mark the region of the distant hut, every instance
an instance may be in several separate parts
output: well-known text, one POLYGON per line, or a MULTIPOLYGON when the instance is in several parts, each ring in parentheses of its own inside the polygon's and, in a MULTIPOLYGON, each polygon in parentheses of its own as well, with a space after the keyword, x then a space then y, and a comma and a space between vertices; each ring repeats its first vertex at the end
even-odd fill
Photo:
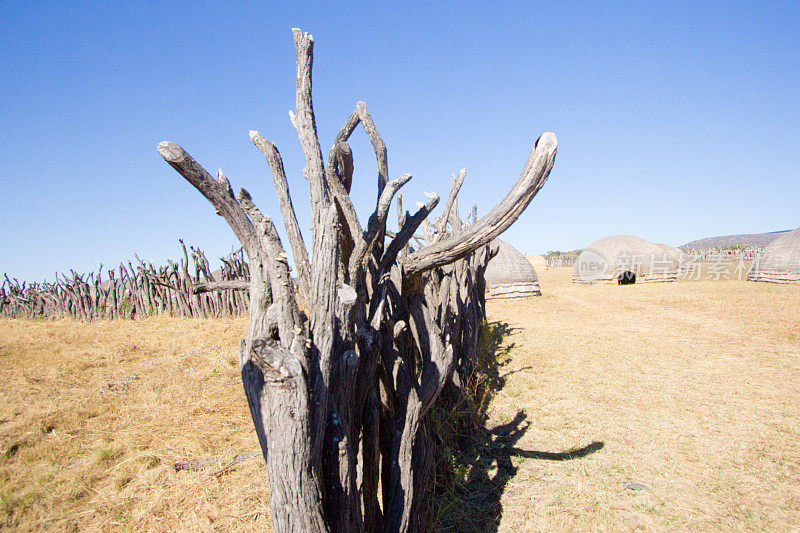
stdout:
POLYGON ((675 261, 679 264, 682 262, 682 257, 684 254, 683 250, 673 246, 665 244, 659 243, 653 243, 658 247, 671 259, 675 261))
POLYGON ((541 294, 537 275, 535 269, 523 254, 507 243, 499 239, 495 239, 491 244, 499 249, 497 255, 490 260, 485 273, 486 289, 486 298, 509 298, 533 296, 537 296, 541 294))
POLYGON ((783 235, 766 246, 756 257, 747 276, 747 280, 780 283, 800 283, 800 227, 783 235))
POLYGON ((676 281, 678 276, 679 258, 674 257, 674 253, 640 237, 629 235, 617 235, 603 238, 587 246, 581 253, 575 263, 573 270, 573 283, 610 283, 629 284, 639 282, 661 282, 676 281))
POLYGON ((654 244, 661 249, 664 253, 663 259, 669 259, 675 262, 675 265, 679 276, 685 259, 688 259, 684 251, 679 248, 666 244, 658 243, 654 244))
POLYGON ((526 258, 529 262, 534 268, 534 269, 545 270, 549 267, 546 259, 544 256, 536 254, 526 255, 526 258))

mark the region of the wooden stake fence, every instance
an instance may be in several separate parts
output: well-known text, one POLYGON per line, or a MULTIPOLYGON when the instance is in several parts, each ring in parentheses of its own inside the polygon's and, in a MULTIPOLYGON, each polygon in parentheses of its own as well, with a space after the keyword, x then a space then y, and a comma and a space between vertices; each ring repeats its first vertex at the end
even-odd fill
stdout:
POLYGON ((248 293, 246 289, 250 278, 247 264, 241 249, 221 258, 222 267, 215 272, 211 271, 207 257, 200 249, 191 246, 189 251, 181 239, 183 257, 176 262, 169 259, 167 266, 156 267, 152 262, 144 262, 136 256, 136 265, 129 261, 115 269, 103 270, 102 264, 95 273, 79 274, 71 269, 69 274, 57 274, 54 282, 28 283, 5 275, 0 286, 0 316, 12 318, 70 318, 87 321, 122 318, 130 319, 154 315, 203 318, 233 316, 245 316, 248 311, 248 293))

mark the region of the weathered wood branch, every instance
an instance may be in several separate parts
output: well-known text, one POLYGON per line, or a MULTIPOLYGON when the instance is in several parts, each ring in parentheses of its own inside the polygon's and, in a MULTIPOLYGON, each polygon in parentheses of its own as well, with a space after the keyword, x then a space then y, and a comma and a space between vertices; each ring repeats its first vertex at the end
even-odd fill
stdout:
POLYGON ((352 151, 348 143, 344 141, 337 141, 331 149, 331 155, 329 158, 329 167, 332 167, 337 173, 346 191, 349 193, 351 189, 354 167, 352 151))
POLYGON ((324 173, 324 169, 321 151, 317 133, 312 101, 312 88, 313 36, 297 28, 293 29, 297 68, 296 73, 296 108, 294 112, 290 112, 290 119, 298 134, 305 158, 305 165, 304 175, 309 181, 312 216, 315 231, 319 230, 321 212, 329 203, 324 173))
MULTIPOLYGON (((453 348, 449 341, 449 335, 446 336, 432 316, 436 310, 429 309, 426 305, 414 306, 410 315, 411 330, 416 338, 419 346, 423 348, 422 352, 425 359, 419 381, 417 395, 420 402, 420 417, 425 416, 432 403, 438 396, 444 385, 452 377, 454 358, 453 348)), ((447 313, 448 297, 438 298, 433 293, 431 287, 426 285, 426 302, 440 302, 443 308, 441 312, 447 313)), ((447 323, 448 319, 445 315, 440 322, 447 323)))
POLYGON ((446 226, 451 220, 451 212, 456 204, 456 198, 458 194, 466 176, 466 169, 461 169, 457 178, 453 177, 451 184, 451 190, 444 207, 443 213, 439 218, 437 224, 437 232, 441 235, 445 234, 446 226))
POLYGON ((250 139, 264 154, 268 162, 273 178, 281 212, 298 272, 298 278, 302 294, 306 299, 310 297, 311 271, 307 249, 297 221, 281 156, 274 144, 266 140, 258 131, 250 130, 250 139))
POLYGON ((362 228, 359 221, 358 216, 350 198, 349 194, 342 181, 336 173, 334 166, 328 166, 325 173, 327 183, 336 203, 342 212, 346 228, 353 244, 358 243, 362 238, 362 228))
POLYGON ((541 188, 547 179, 552 168, 556 154, 557 144, 555 134, 545 133, 536 141, 523 171, 516 183, 503 200, 478 222, 464 231, 411 254, 404 263, 405 271, 410 275, 418 274, 453 262, 468 255, 492 240, 509 227, 518 218, 541 188))
MULTIPOLYGON (((334 147, 338 142, 347 140, 361 121, 358 104, 356 108, 351 114, 345 122, 338 133, 334 141, 334 147)), ((332 163, 332 162, 329 158, 329 162, 332 163)))
POLYGON ((363 238, 358 241, 350 260, 350 270, 352 272, 356 264, 363 262, 369 253, 371 253, 378 239, 385 230, 387 217, 393 199, 396 192, 412 178, 411 174, 404 174, 400 178, 391 181, 384 187, 383 191, 380 195, 374 212, 370 217, 367 228, 364 232, 363 238))
POLYGON ((162 141, 158 146, 158 152, 164 159, 171 166, 208 199, 208 200, 226 220, 244 247, 248 255, 253 251, 256 239, 255 228, 233 196, 229 183, 225 185, 213 179, 211 175, 184 150, 177 144, 167 141, 162 141))
POLYGON ((388 272, 395 261, 399 253, 409 242, 418 228, 427 218, 439 202, 439 197, 435 193, 431 193, 429 199, 412 217, 407 211, 403 217, 404 222, 397 235, 390 243, 385 252, 380 265, 381 272, 388 272))
POLYGON ((250 281, 240 280, 228 280, 226 281, 221 281, 198 283, 193 286, 193 294, 200 294, 208 292, 227 290, 249 290, 250 281))
POLYGON ((375 152, 378 168, 378 195, 380 196, 388 181, 388 161, 386 147, 367 109, 366 105, 363 101, 359 101, 357 105, 357 111, 361 122, 373 146, 375 152))
POLYGON ((185 458, 178 460, 173 463, 173 468, 177 471, 186 470, 191 471, 212 470, 210 476, 215 476, 223 473, 229 470, 234 466, 239 463, 262 455, 261 451, 252 451, 250 452, 243 452, 230 457, 185 458))

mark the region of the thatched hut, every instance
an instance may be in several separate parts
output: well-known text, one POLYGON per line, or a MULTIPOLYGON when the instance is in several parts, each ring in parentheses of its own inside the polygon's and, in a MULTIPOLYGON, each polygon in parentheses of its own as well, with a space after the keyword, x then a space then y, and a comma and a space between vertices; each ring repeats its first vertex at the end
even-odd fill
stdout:
POLYGON ((657 243, 653 243, 658 247, 671 259, 675 261, 679 264, 682 262, 684 253, 681 249, 667 244, 657 243))
POLYGON ((639 282, 659 282, 676 281, 678 276, 679 263, 677 258, 673 257, 674 252, 670 252, 640 237, 629 235, 615 235, 598 240, 586 247, 581 253, 575 263, 573 270, 573 283, 610 283, 629 284, 639 282))
POLYGON ((526 258, 529 262, 534 268, 534 269, 545 270, 549 267, 546 259, 544 256, 537 254, 531 254, 526 256, 526 258))
POLYGON ((676 269, 679 275, 681 274, 681 270, 684 265, 684 261, 688 259, 688 258, 684 251, 679 248, 667 244, 657 243, 653 243, 664 252, 664 260, 669 259, 675 262, 676 269))
POLYGON ((749 281, 761 281, 779 283, 800 283, 800 227, 783 235, 766 246, 756 257, 747 276, 749 281))
POLYGON ((541 294, 537 275, 535 269, 523 254, 507 243, 499 239, 495 239, 492 244, 500 249, 497 254, 489 263, 485 272, 486 290, 486 298, 509 298, 533 296, 537 296, 541 294))

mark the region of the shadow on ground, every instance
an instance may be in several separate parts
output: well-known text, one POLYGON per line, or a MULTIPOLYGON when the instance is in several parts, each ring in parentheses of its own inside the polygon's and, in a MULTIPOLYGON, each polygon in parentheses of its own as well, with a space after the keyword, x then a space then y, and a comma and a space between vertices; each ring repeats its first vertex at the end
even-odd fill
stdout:
POLYGON ((460 429, 454 431, 452 427, 442 428, 442 459, 437 468, 431 512, 433 520, 432 529, 439 531, 469 531, 496 532, 502 516, 501 497, 507 484, 516 475, 517 469, 512 462, 512 457, 554 461, 575 460, 604 448, 604 442, 595 441, 588 445, 564 451, 549 451, 527 450, 516 447, 517 443, 526 432, 530 424, 524 411, 519 411, 512 420, 491 428, 487 427, 490 398, 505 386, 507 377, 526 368, 503 371, 511 360, 509 355, 515 344, 507 341, 514 328, 503 322, 493 322, 486 325, 482 341, 487 358, 482 363, 480 385, 472 390, 471 396, 477 400, 470 405, 453 411, 441 414, 445 417, 461 419, 460 429))

